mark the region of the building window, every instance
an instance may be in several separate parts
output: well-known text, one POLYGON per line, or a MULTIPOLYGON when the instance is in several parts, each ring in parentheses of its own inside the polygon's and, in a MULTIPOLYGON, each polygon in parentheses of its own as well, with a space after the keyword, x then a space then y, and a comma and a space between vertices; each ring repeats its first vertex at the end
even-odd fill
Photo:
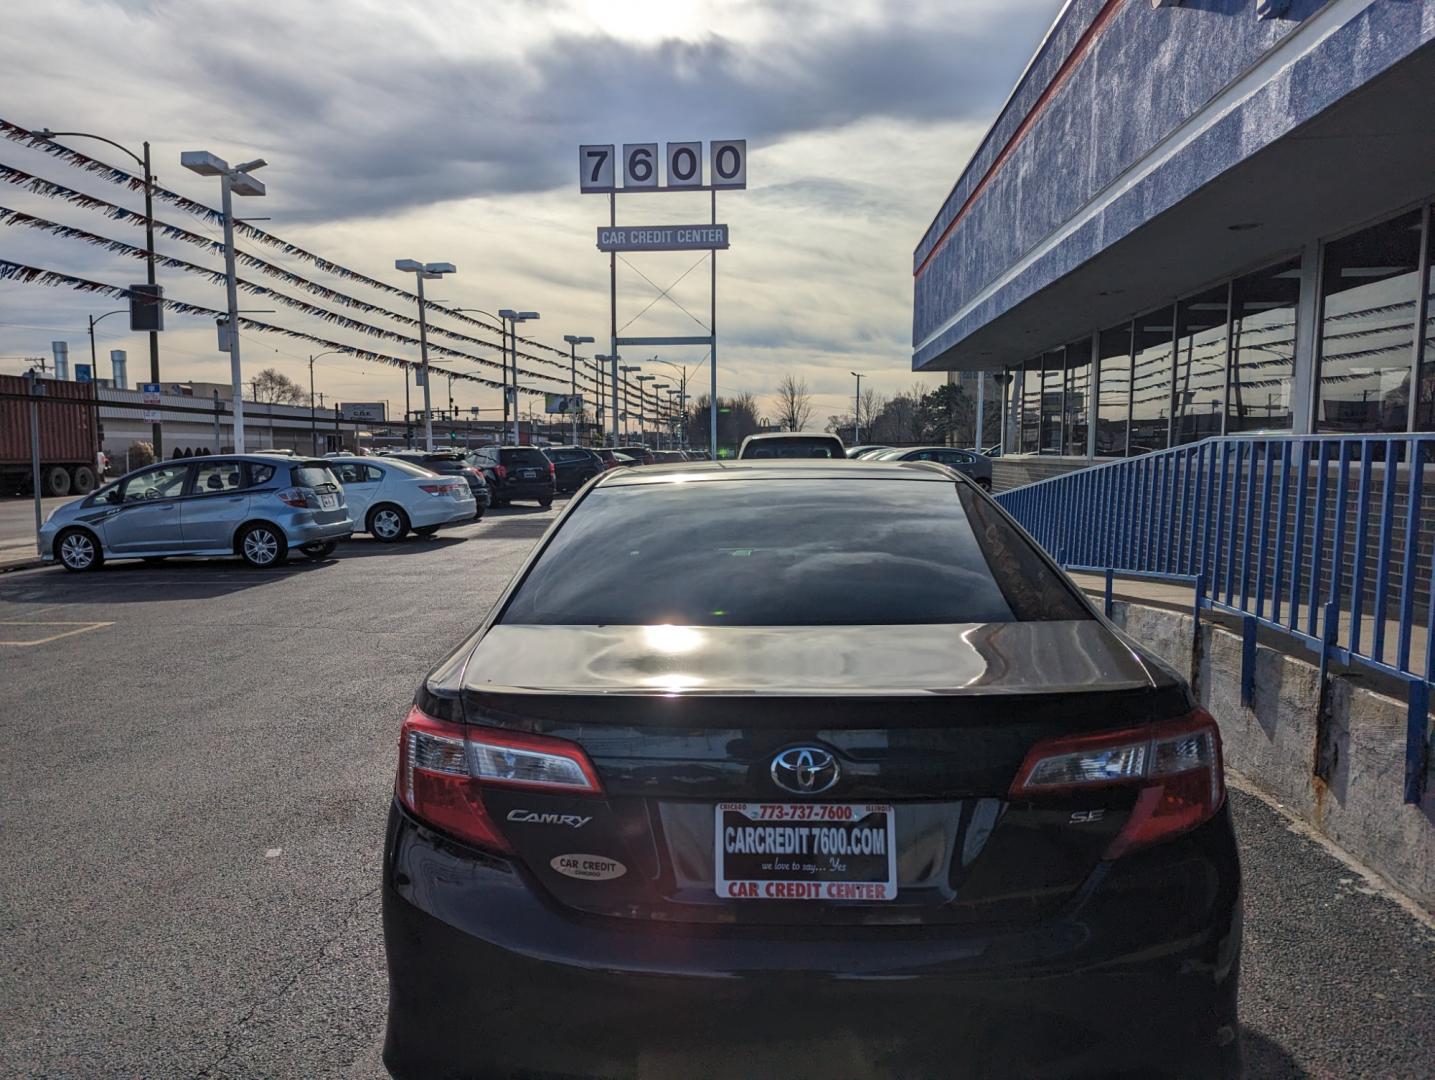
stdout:
POLYGON ((1177 306, 1176 322, 1173 442, 1180 445, 1221 433, 1226 376, 1230 284, 1223 284, 1208 291, 1180 301, 1177 306))
POLYGON ((1299 258, 1238 278, 1232 285, 1232 317, 1231 371, 1226 406, 1226 433, 1258 430, 1290 430, 1292 426, 1291 398, 1301 266, 1299 258))
POLYGON ((1064 350, 1058 349, 1045 353, 1042 358, 1041 430, 1040 453, 1058 454, 1062 453, 1062 413, 1064 398, 1064 350))
POLYGON ((1319 372, 1319 405, 1317 419, 1320 430, 1339 432, 1406 431, 1408 421, 1423 212, 1415 211, 1325 245, 1321 292, 1322 314, 1319 372))
POLYGON ((1022 453, 1038 453, 1040 444, 1039 440, 1041 413, 1042 383, 1042 360, 1040 356, 1024 362, 1022 373, 1022 385, 1020 419, 1020 449, 1022 453))
POLYGON ((1125 456, 1128 452, 1128 434, 1130 414, 1132 325, 1128 323, 1101 332, 1099 336, 1098 411, 1095 450, 1096 456, 1125 456))
POLYGON ((1065 454, 1072 456, 1085 456, 1087 450, 1088 420, 1091 386, 1091 361, 1092 349, 1090 337, 1067 346, 1065 353, 1066 387, 1064 411, 1065 454))
POLYGON ((1167 449, 1169 437, 1172 390, 1172 352, 1174 307, 1165 307, 1135 320, 1132 371, 1132 402, 1129 453, 1136 454, 1167 449))

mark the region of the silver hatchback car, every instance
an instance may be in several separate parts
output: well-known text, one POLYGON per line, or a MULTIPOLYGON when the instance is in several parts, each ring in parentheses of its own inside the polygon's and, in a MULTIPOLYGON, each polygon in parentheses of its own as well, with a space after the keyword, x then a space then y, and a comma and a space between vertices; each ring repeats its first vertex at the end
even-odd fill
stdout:
POLYGON ((258 454, 174 460, 140 469, 52 512, 39 531, 41 558, 77 572, 99 568, 107 558, 159 558, 169 556, 238 556, 251 566, 268 567, 282 563, 295 548, 313 560, 326 557, 354 530, 343 491, 325 460, 258 454))

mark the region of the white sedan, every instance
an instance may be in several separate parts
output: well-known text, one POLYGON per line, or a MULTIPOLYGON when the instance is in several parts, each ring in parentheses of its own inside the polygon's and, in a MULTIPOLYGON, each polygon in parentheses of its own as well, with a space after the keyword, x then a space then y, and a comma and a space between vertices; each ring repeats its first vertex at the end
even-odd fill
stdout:
POLYGON ((328 465, 343 487, 355 532, 365 531, 381 542, 399 541, 411 530, 420 536, 430 536, 443 526, 472 522, 476 511, 475 499, 464 479, 456 476, 444 476, 405 461, 384 457, 340 457, 326 458, 328 465))

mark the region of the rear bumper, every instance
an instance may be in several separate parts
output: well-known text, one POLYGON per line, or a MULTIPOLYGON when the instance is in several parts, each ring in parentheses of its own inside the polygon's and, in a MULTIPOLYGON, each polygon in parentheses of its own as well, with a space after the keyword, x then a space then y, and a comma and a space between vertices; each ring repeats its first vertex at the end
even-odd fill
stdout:
POLYGON ((413 527, 422 527, 463 524, 472 520, 477 508, 475 501, 471 499, 457 501, 447 498, 433 498, 430 502, 417 504, 410 512, 410 522, 413 527))
MULTIPOLYGON (((1239 887, 1232 846, 1230 872, 1196 925, 1162 935, 1150 906, 1167 898, 1140 886, 1095 889, 1062 918, 1018 930, 872 927, 864 933, 770 928, 704 932, 583 916, 553 908, 509 862, 467 850, 417 825, 396 807, 391 816, 382 901, 391 990, 385 1060, 394 1077, 486 1077, 528 1072, 607 1077, 811 1075, 814 1061, 830 1076, 1073 1077, 1137 1073, 1143 1076, 1232 1077, 1238 1075, 1235 1005, 1240 936, 1239 887)), ((1231 828, 1224 814, 1204 830, 1231 828)))
POLYGON ((346 515, 341 520, 328 522, 314 521, 312 515, 303 515, 290 520, 283 525, 288 543, 292 548, 310 543, 347 538, 354 530, 354 522, 346 515))
POLYGON ((508 480, 497 490, 498 497, 504 500, 537 500, 542 501, 551 499, 556 494, 556 486, 553 480, 551 478, 537 481, 524 481, 508 480))

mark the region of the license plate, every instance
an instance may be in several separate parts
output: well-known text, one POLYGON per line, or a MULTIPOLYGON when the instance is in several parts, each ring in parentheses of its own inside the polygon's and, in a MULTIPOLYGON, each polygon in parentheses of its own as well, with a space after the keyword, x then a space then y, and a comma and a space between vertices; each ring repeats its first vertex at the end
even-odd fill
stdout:
POLYGON ((335 510, 338 506, 338 498, 336 494, 320 494, 319 499, 321 509, 328 510, 335 510))
POLYGON ((536 470, 530 469, 523 469, 520 474, 523 479, 535 479, 537 475, 536 470))
POLYGON ((715 808, 715 892, 727 899, 887 901, 897 895, 894 811, 890 804, 720 803, 715 808))

